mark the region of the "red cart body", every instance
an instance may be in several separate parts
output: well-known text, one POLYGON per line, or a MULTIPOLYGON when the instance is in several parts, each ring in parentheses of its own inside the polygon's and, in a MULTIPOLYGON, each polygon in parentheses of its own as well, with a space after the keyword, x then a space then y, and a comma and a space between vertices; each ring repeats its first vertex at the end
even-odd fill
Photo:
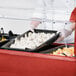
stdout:
POLYGON ((32 53, 22 52, 9 50, 5 50, 1 49, 0 52, 0 76, 76 76, 76 58, 74 57, 70 57, 56 56, 44 54, 32 53))
MULTIPOLYGON (((0 49, 0 76, 76 76, 76 57, 71 57, 57 56, 45 54, 34 53, 26 52, 16 51, 12 50, 8 50, 0 49)), ((75 56, 76 54, 76 35, 75 36, 75 56)), ((76 30, 75 29, 75 34, 76 34, 76 30)))

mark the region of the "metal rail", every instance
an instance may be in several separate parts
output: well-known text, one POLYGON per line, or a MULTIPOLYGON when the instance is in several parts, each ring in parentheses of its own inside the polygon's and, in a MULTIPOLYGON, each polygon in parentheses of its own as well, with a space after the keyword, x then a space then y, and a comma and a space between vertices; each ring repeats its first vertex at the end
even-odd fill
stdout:
POLYGON ((57 20, 45 19, 38 19, 34 18, 36 19, 32 18, 21 18, 9 17, 0 17, 0 19, 5 19, 14 20, 18 20, 31 21, 38 21, 43 22, 47 22, 51 23, 49 22, 56 23, 54 22, 63 23, 67 23, 65 24, 70 23, 72 23, 70 21, 66 21, 65 19, 65 21, 61 20, 57 20))

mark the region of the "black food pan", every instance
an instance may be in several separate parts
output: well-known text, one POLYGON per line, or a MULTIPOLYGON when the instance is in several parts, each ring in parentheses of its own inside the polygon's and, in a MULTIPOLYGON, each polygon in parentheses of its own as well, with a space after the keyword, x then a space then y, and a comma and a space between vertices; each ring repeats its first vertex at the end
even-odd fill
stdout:
MULTIPOLYGON (((44 42, 40 45, 37 47, 33 49, 27 48, 23 49, 17 48, 10 48, 11 45, 14 44, 15 40, 15 39, 14 39, 10 41, 6 44, 1 47, 3 49, 15 50, 20 51, 33 52, 38 52, 42 51, 46 49, 48 49, 48 48, 50 45, 51 44, 56 41, 59 37, 60 36, 60 32, 58 33, 57 31, 51 30, 46 30, 38 29, 34 29, 34 32, 37 33, 54 33, 55 35, 51 38, 44 42)), ((16 39, 21 40, 20 39, 22 38, 20 37, 25 37, 25 33, 27 36, 28 37, 29 32, 33 32, 29 30, 30 31, 28 31, 23 34, 16 37, 16 39)), ((30 44, 30 43, 29 42, 29 44, 30 44)))
MULTIPOLYGON (((57 46, 53 48, 49 48, 48 50, 42 51, 40 53, 50 54, 54 54, 52 53, 55 52, 59 49, 67 48, 71 47, 75 47, 74 46, 72 43, 71 45, 67 44, 67 47, 64 43, 64 45, 57 46)), ((68 56, 64 53, 61 53, 65 56, 68 56)))
POLYGON ((14 34, 10 31, 7 33, 1 33, 0 36, 0 47, 1 47, 12 39, 13 39, 19 35, 15 34, 14 34), (11 33, 12 33, 12 34, 11 35, 11 33))

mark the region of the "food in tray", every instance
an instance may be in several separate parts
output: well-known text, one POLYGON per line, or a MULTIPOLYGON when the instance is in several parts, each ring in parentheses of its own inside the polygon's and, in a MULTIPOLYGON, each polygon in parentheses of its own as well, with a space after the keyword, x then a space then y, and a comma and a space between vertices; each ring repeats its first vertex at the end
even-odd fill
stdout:
POLYGON ((3 36, 0 37, 0 42, 6 41, 7 39, 3 36))
POLYGON ((67 47, 69 48, 65 47, 62 49, 60 49, 60 48, 52 53, 54 54, 52 55, 56 55, 65 56, 75 56, 74 53, 74 47, 67 47))
POLYGON ((23 49, 28 48, 33 49, 37 47, 46 41, 51 38, 56 34, 54 33, 33 33, 29 32, 27 37, 26 33, 25 36, 26 37, 21 37, 20 40, 16 38, 14 44, 13 44, 9 47, 14 48, 19 48, 23 49))

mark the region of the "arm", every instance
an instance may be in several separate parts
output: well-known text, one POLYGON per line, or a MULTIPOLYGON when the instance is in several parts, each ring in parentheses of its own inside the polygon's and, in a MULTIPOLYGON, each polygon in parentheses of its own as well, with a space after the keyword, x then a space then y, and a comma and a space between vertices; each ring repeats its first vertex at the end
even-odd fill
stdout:
POLYGON ((31 29, 34 29, 42 22, 38 21, 32 21, 30 25, 31 29))
POLYGON ((76 22, 72 22, 72 26, 70 28, 73 30, 71 31, 75 30, 75 28, 76 22))
POLYGON ((60 37, 55 41, 58 42, 64 40, 64 39, 70 35, 71 35, 75 28, 75 23, 72 23, 70 28, 69 29, 65 29, 65 28, 60 30, 59 32, 61 32, 60 37))
POLYGON ((72 30, 75 30, 76 20, 76 7, 72 12, 70 18, 71 25, 69 29, 64 29, 60 30, 61 34, 62 35, 58 38, 57 42, 59 41, 63 41, 62 40, 70 35, 72 35, 70 34, 74 31, 72 30))
POLYGON ((33 30, 35 28, 42 22, 40 21, 35 21, 38 19, 43 19, 44 17, 44 6, 45 8, 44 3, 45 0, 37 0, 37 2, 35 6, 36 6, 35 9, 35 10, 32 17, 33 19, 37 19, 32 21, 31 20, 30 26, 33 30))

